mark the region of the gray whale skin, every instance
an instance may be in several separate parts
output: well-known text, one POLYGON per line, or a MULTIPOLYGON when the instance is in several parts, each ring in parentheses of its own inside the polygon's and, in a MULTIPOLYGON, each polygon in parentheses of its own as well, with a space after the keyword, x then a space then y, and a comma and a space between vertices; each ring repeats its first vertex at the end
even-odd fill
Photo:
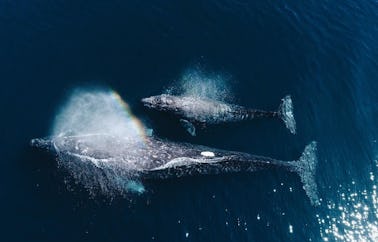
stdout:
POLYGON ((31 146, 47 150, 54 153, 63 165, 74 170, 79 166, 85 168, 79 170, 89 179, 111 179, 112 176, 145 179, 155 179, 176 178, 184 176, 188 176, 242 172, 252 172, 264 169, 279 168, 299 175, 305 191, 313 205, 319 204, 315 180, 315 173, 317 161, 316 154, 316 142, 314 141, 305 147, 304 151, 298 160, 290 161, 283 161, 267 157, 254 155, 246 153, 217 149, 199 145, 169 141, 153 136, 148 136, 143 139, 127 138, 103 134, 67 135, 62 134, 56 137, 31 139, 31 146))
POLYGON ((180 122, 192 136, 195 136, 195 126, 205 127, 208 124, 218 124, 223 123, 238 122, 260 118, 277 118, 281 119, 292 134, 296 134, 296 124, 293 112, 293 106, 290 94, 281 99, 281 103, 276 111, 267 111, 248 108, 241 106, 207 98, 190 96, 179 96, 167 94, 157 95, 141 99, 144 106, 150 109, 166 113, 171 113, 180 118, 180 122))

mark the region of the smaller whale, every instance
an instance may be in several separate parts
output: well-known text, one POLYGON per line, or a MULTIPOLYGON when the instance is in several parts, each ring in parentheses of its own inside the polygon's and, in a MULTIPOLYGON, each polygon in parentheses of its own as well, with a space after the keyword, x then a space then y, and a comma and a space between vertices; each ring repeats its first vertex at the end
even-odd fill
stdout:
POLYGON ((226 103, 216 100, 205 98, 189 96, 178 96, 166 94, 152 96, 141 100, 144 106, 150 109, 168 113, 171 113, 180 118, 180 123, 192 136, 196 136, 196 126, 204 127, 208 124, 215 124, 244 121, 259 118, 280 118, 292 134, 296 134, 296 124, 293 113, 293 106, 291 97, 288 95, 283 98, 278 110, 274 111, 267 111, 247 108, 242 106, 226 103))

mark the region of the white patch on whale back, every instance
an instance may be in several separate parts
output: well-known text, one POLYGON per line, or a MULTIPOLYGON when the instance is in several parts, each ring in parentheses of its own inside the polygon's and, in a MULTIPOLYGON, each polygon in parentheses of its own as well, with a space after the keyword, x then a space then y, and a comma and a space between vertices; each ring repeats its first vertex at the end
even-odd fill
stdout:
POLYGON ((213 152, 209 151, 205 151, 201 152, 201 155, 205 157, 215 157, 215 154, 213 152))

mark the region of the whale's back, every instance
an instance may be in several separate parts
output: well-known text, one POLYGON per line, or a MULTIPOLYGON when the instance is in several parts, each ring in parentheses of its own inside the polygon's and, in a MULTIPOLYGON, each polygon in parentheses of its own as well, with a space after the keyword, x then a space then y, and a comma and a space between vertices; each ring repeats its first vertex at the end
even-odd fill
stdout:
POLYGON ((218 123, 222 122, 231 121, 235 118, 234 114, 236 110, 240 110, 240 107, 235 105, 229 104, 214 100, 200 98, 194 97, 182 97, 177 99, 176 103, 177 109, 176 107, 177 112, 185 118, 195 121, 205 123, 218 123))

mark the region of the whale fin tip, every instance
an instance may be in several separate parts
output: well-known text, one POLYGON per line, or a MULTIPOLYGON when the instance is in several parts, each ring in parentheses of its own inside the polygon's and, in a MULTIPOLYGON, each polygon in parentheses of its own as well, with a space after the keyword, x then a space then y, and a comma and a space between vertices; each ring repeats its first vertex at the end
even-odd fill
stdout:
POLYGON ((180 122, 181 124, 191 136, 196 136, 196 129, 194 125, 194 124, 189 121, 185 119, 180 119, 180 122))

